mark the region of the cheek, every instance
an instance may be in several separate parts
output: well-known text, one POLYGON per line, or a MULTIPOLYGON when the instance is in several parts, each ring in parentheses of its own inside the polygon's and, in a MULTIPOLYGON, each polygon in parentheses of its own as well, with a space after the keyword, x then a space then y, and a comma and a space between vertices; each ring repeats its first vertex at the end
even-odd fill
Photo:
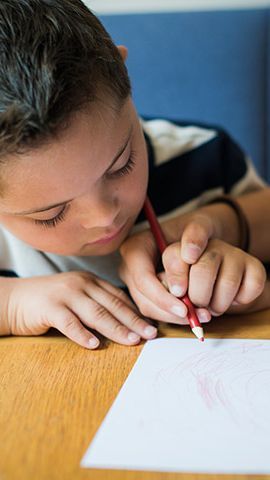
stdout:
POLYGON ((129 177, 129 185, 125 189, 125 193, 130 202, 132 202, 134 206, 141 208, 145 198, 147 189, 148 181, 148 164, 146 156, 142 156, 141 160, 136 166, 133 172, 129 177))
POLYGON ((0 221, 7 230, 16 237, 35 249, 45 251, 50 251, 57 252, 64 255, 66 251, 74 246, 71 245, 73 236, 60 231, 53 228, 48 230, 38 226, 31 222, 5 218, 4 219, 0 217, 0 221))
POLYGON ((142 163, 141 164, 137 175, 136 184, 138 193, 138 197, 142 198, 141 199, 141 202, 144 202, 147 190, 148 184, 149 171, 148 170, 148 163, 147 158, 144 158, 142 163))

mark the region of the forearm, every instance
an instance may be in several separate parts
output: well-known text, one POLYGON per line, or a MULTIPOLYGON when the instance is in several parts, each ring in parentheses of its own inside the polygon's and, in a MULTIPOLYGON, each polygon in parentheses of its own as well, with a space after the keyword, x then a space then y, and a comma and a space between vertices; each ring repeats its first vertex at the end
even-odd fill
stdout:
MULTIPOLYGON (((221 202, 203 206, 187 214, 179 215, 161 223, 168 243, 179 241, 185 228, 188 224, 201 222, 203 216, 206 221, 203 221, 209 234, 210 238, 217 238, 237 247, 240 247, 240 236, 238 220, 237 216, 231 206, 225 203, 219 203, 221 202)), ((197 241, 195 237, 193 241, 197 241)))
MULTIPOLYGON (((258 258, 263 262, 270 262, 270 229, 268 223, 270 223, 270 188, 266 188, 259 191, 239 196, 235 198, 238 204, 241 208, 247 220, 250 234, 250 239, 248 252, 252 255, 258 258)), ((213 204, 217 208, 212 210, 216 227, 215 236, 235 246, 240 246, 239 226, 237 216, 233 209, 230 205, 222 204, 222 203, 213 204)), ((211 205, 204 207, 210 209, 211 205)))
MULTIPOLYGON (((210 233, 210 238, 217 238, 237 247, 241 247, 241 238, 238 217, 232 206, 222 202, 218 202, 206 205, 190 213, 178 216, 162 223, 163 228, 167 239, 170 244, 180 239, 184 228, 187 223, 198 220, 198 216, 206 215, 212 225, 210 233)), ((247 219, 250 231, 250 240, 249 253, 255 256, 264 262, 270 262, 270 227, 268 227, 268 221, 270 225, 270 188, 265 188, 263 190, 248 194, 241 195, 235 199, 242 209, 247 219)))
POLYGON ((263 189, 264 190, 238 197, 237 200, 244 212, 248 221, 250 232, 250 245, 249 252, 264 262, 270 262, 270 188, 263 189))

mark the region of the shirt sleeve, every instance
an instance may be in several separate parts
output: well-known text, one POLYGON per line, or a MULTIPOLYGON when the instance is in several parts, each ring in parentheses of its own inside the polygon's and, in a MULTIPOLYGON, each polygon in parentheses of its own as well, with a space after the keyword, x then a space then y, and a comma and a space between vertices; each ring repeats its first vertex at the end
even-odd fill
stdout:
POLYGON ((220 141, 221 148, 220 153, 220 165, 223 181, 223 189, 224 193, 228 193, 235 196, 255 191, 263 188, 267 185, 258 174, 251 160, 243 150, 226 131, 219 129, 218 134, 220 141))
MULTIPOLYGON (((149 175, 148 194, 159 217, 166 218, 193 210, 207 203, 216 197, 225 194, 236 196, 263 188, 266 184, 258 174, 251 161, 243 150, 226 131, 221 128, 204 124, 181 122, 162 119, 141 120, 147 145, 149 165, 149 175)), ((137 223, 145 221, 143 211, 137 219, 137 223)))

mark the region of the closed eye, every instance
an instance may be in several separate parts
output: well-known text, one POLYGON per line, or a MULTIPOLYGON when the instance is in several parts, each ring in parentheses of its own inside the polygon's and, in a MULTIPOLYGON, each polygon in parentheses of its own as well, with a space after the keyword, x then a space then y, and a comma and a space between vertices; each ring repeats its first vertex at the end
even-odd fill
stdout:
POLYGON ((134 168, 136 163, 135 160, 135 155, 133 151, 131 151, 129 158, 125 165, 120 168, 119 169, 112 172, 111 173, 109 172, 106 173, 106 178, 116 178, 124 176, 132 172, 134 168))
MULTIPOLYGON (((106 172, 106 178, 111 179, 115 179, 126 175, 132 172, 136 164, 135 159, 135 155, 133 151, 131 151, 129 158, 125 165, 118 169, 112 172, 106 172)), ((67 212, 69 208, 69 206, 67 203, 60 212, 55 216, 53 218, 41 220, 39 219, 34 219, 34 223, 39 226, 42 226, 47 228, 56 227, 57 225, 65 220, 67 212)))
POLYGON ((57 215, 52 218, 44 220, 36 219, 34 219, 34 223, 37 225, 40 225, 46 227, 55 227, 65 219, 67 212, 69 208, 69 205, 66 204, 63 208, 57 215))

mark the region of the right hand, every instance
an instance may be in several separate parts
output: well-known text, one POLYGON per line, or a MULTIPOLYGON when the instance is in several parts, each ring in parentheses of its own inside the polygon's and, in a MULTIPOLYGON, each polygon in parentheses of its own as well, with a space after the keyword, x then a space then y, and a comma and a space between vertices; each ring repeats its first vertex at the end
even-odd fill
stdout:
POLYGON ((98 338, 84 326, 95 330, 111 340, 124 345, 133 345, 138 344, 141 338, 148 339, 154 338, 158 330, 145 321, 140 315, 136 307, 122 290, 88 272, 69 272, 55 275, 22 279, 2 279, 1 283, 6 286, 5 306, 2 310, 3 324, 7 324, 8 331, 3 334, 22 335, 37 335, 44 334, 52 327, 57 329, 76 343, 86 348, 96 348, 99 344, 98 338))

